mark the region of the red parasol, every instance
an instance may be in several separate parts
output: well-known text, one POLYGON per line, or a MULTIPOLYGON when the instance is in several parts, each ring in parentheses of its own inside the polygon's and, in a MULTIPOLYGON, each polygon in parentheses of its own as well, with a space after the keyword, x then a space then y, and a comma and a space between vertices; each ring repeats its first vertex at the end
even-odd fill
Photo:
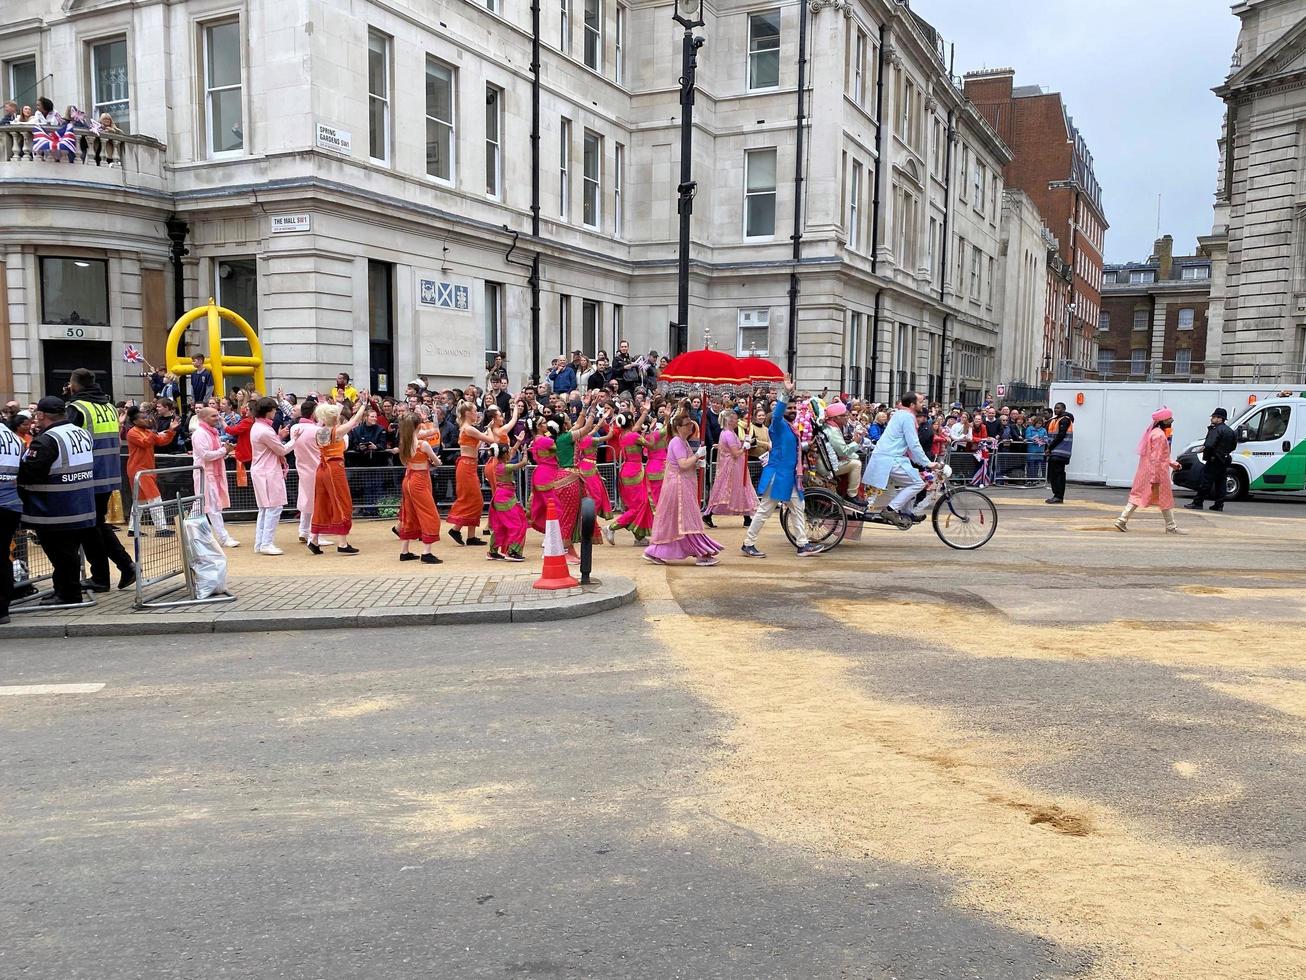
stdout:
POLYGON ((787 376, 780 367, 769 360, 758 355, 751 355, 739 359, 749 377, 752 384, 756 387, 774 387, 782 384, 787 376))
POLYGON ((673 359, 659 375, 658 382, 659 388, 673 394, 686 394, 692 392, 703 392, 715 394, 743 394, 751 390, 753 383, 749 370, 741 360, 725 352, 709 349, 703 349, 682 354, 673 359))

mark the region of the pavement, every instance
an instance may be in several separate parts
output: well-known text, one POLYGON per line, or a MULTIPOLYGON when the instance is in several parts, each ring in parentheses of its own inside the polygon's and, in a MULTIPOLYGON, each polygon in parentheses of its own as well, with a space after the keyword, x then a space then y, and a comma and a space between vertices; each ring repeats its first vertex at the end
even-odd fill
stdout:
MULTIPOLYGON (((1074 488, 1064 507, 1001 491, 999 533, 980 552, 950 552, 928 530, 875 529, 815 560, 797 560, 775 526, 763 532, 766 562, 739 556, 739 519, 718 521, 727 550, 718 568, 646 566, 629 544, 596 552, 596 574, 630 578, 636 602, 577 621, 275 632, 158 642, 128 637, 29 640, 0 648, 0 977, 134 978, 599 978, 977 980, 1296 980, 1306 942, 1306 649, 1302 643, 1306 509, 1295 503, 1237 503, 1223 515, 1179 513, 1186 537, 1165 536, 1156 512, 1140 513, 1126 535, 1109 528, 1125 492, 1074 488)), ((358 558, 233 558, 233 566, 296 579, 329 561, 331 577, 394 574, 393 547, 377 537, 358 558)), ((442 544, 433 582, 484 560, 442 544)))

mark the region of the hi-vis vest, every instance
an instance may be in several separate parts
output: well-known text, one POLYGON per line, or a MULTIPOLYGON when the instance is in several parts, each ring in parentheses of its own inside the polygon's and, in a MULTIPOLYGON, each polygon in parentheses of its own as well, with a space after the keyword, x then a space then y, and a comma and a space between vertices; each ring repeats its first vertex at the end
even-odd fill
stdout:
MULTIPOLYGON (((17 487, 17 476, 21 459, 26 451, 26 447, 20 438, 6 425, 0 424, 0 509, 19 512, 23 510, 17 487)), ((8 560, 8 555, 0 555, 0 560, 8 560)))
MULTIPOLYGON (((1073 420, 1066 425, 1064 438, 1049 452, 1052 457, 1069 459, 1072 455, 1073 445, 1073 420)), ((1054 421, 1055 430, 1050 430, 1050 438, 1055 437, 1054 432, 1059 430, 1060 420, 1058 419, 1054 421)))
POLYGON ((87 430, 92 436, 94 443, 94 484, 96 493, 104 494, 120 488, 121 478, 120 443, 120 425, 116 407, 111 403, 100 404, 78 399, 72 403, 81 413, 87 430))
POLYGON ((57 445, 59 453, 43 483, 22 486, 25 504, 23 523, 37 527, 58 526, 71 529, 94 527, 96 518, 93 442, 90 432, 73 424, 61 424, 48 429, 39 438, 49 437, 57 445))

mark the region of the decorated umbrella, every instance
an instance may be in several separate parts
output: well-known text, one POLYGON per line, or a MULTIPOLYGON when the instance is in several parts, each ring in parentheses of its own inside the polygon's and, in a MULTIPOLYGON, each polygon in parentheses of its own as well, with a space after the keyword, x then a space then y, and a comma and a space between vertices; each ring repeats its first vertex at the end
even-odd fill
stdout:
POLYGON ((743 394, 751 390, 753 383, 748 369, 741 360, 727 353, 708 348, 681 354, 671 360, 658 376, 658 388, 666 393, 685 395, 693 393, 718 394, 743 394))

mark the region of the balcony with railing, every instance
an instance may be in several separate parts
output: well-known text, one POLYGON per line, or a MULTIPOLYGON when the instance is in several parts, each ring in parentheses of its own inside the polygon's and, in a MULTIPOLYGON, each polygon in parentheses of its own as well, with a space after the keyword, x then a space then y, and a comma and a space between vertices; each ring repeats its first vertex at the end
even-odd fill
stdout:
POLYGON ((19 181, 82 182, 122 188, 161 191, 165 189, 164 170, 166 147, 154 138, 123 133, 98 133, 88 130, 74 130, 67 132, 24 125, 0 126, 0 182, 19 181))

